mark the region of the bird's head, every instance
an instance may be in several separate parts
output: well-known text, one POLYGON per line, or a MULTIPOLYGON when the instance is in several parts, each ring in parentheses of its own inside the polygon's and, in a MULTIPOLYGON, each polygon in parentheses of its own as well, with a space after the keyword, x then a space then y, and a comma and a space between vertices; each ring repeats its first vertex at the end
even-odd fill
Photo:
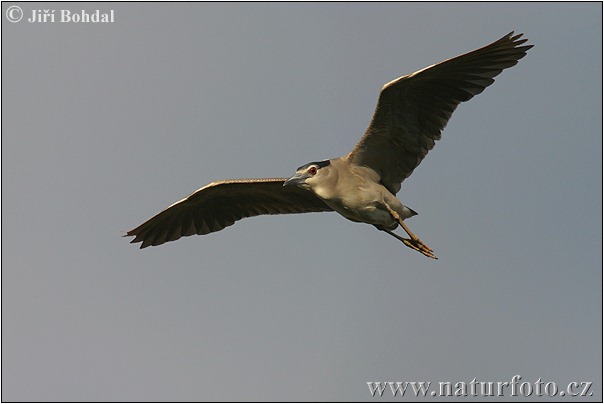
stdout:
POLYGON ((289 186, 294 185, 307 190, 312 190, 316 193, 319 188, 329 182, 332 175, 331 160, 325 160, 323 161, 309 163, 300 167, 296 170, 296 174, 284 182, 283 186, 289 186))

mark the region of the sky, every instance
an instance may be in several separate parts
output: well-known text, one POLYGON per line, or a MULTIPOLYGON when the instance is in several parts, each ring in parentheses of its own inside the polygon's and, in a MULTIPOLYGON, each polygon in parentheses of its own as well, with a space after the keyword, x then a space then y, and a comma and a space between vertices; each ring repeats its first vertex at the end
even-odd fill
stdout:
MULTIPOLYGON (((509 383, 502 394, 487 400, 569 400, 569 383, 591 383, 584 401, 602 401, 602 3, 124 3, 2 3, 2 401, 340 401, 461 400, 438 395, 439 383, 509 383), (212 181, 231 178, 290 177, 301 164, 347 154, 367 128, 383 83, 490 43, 513 30, 524 33, 534 48, 514 67, 503 72, 489 89, 457 109, 438 143, 397 194, 404 204, 420 213, 406 223, 440 258, 434 262, 371 226, 350 222, 334 213, 247 218, 222 231, 141 250, 121 236, 161 210, 212 181), (367 382, 423 382, 437 395, 395 397, 389 387, 374 398, 367 382), (114 13, 114 23, 60 23, 61 11, 90 12, 114 13), (55 9, 55 22, 26 22, 36 9, 55 9), (538 383, 556 383, 555 397, 537 394, 538 383), (8 21, 7 10, 17 4, 25 17, 19 22, 8 21), (513 381, 533 391, 529 397, 511 395, 513 381)), ((462 400, 485 400, 469 395, 462 400)))

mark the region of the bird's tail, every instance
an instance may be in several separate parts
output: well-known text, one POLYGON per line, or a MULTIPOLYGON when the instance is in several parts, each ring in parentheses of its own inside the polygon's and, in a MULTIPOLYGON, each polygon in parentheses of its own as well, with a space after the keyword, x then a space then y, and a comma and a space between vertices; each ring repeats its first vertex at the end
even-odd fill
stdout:
POLYGON ((403 219, 406 219, 416 215, 418 215, 418 213, 412 209, 404 205, 403 206, 403 212, 404 214, 403 219))

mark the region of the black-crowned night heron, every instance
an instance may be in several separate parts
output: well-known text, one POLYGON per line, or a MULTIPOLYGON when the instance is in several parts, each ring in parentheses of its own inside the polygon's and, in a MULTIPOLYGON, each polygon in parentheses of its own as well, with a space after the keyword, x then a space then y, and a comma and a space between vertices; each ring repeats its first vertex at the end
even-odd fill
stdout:
POLYGON ((349 154, 338 158, 301 165, 292 178, 250 179, 220 181, 211 183, 164 210, 133 230, 127 232, 126 236, 134 236, 133 243, 142 242, 140 248, 159 245, 186 236, 216 232, 243 218, 266 214, 287 214, 313 212, 336 211, 349 220, 371 224, 401 241, 407 246, 431 258, 435 258, 433 251, 408 229, 404 220, 417 214, 394 195, 400 190, 402 181, 409 176, 433 147, 458 104, 482 92, 502 70, 515 65, 533 45, 520 46, 527 41, 512 32, 495 42, 471 52, 428 67, 390 82, 383 86, 372 120, 364 135, 349 154), (410 238, 404 238, 392 232, 400 225, 410 238))

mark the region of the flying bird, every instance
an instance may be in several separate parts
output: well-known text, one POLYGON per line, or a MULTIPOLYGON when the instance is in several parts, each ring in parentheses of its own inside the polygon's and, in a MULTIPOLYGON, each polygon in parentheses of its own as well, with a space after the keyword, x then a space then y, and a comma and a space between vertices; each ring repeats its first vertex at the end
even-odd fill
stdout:
POLYGON ((514 66, 533 45, 522 45, 528 40, 511 32, 495 42, 473 51, 441 62, 393 80, 382 87, 374 114, 368 128, 350 153, 342 157, 308 163, 298 168, 291 178, 242 179, 213 182, 172 205, 137 227, 127 232, 126 236, 134 236, 132 243, 141 242, 140 248, 160 245, 186 236, 207 234, 221 230, 243 218, 267 214, 286 214, 334 211, 354 222, 368 223, 400 240, 405 245, 435 260, 434 251, 407 227, 405 220, 415 215, 415 211, 404 205, 396 196, 403 182, 414 170, 441 137, 441 133, 459 103, 469 100, 494 82, 494 78, 507 68, 514 66), (407 234, 407 239, 393 232, 400 225, 407 234))

